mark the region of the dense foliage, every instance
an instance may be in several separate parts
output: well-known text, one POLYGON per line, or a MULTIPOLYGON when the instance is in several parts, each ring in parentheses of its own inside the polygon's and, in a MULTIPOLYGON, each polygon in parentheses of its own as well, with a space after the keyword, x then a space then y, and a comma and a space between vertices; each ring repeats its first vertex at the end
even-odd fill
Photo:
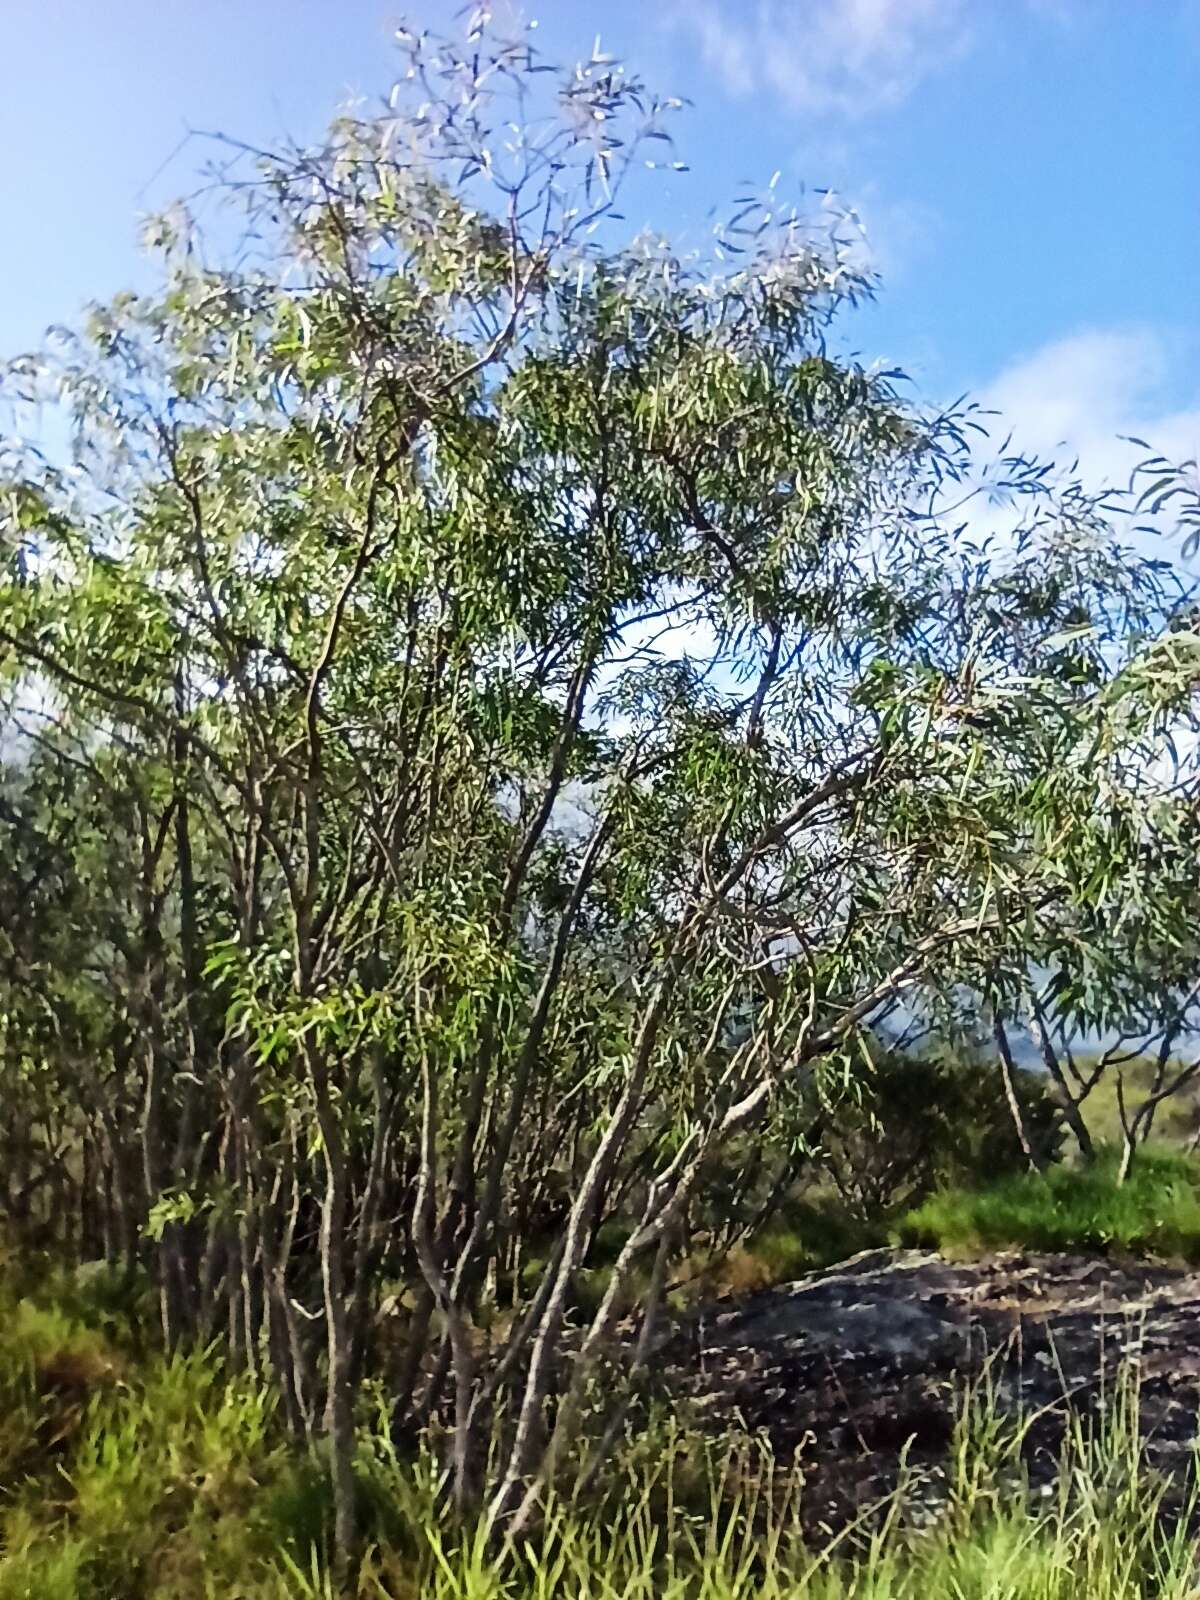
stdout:
MULTIPOLYGON (((155 226, 162 289, 94 309, 85 331, 9 368, 11 395, 56 397, 73 416, 77 464, 66 470, 11 442, 0 473, 3 882, 0 886, 0 1130, 8 1217, 27 1237, 151 1270, 168 1344, 224 1337, 232 1365, 273 1378, 295 1434, 328 1441, 340 1548, 355 1544, 354 1436, 365 1379, 382 1378, 398 1440, 442 1420, 455 1498, 512 1525, 579 1441, 589 1370, 608 1362, 612 1397, 650 1351, 657 1303, 697 1217, 768 1194, 813 1140, 812 1105, 865 1071, 886 1026, 957 1041, 1022 1014, 1032 992, 1047 1026, 1114 1023, 1193 995, 1194 803, 1170 744, 1187 722, 1199 642, 1177 611, 1165 568, 1120 546, 1108 507, 1012 458, 979 485, 969 414, 925 414, 897 378, 836 353, 834 317, 869 289, 838 243, 750 202, 709 256, 620 235, 614 193, 663 144, 665 108, 602 59, 551 80, 525 46, 480 37, 459 51, 418 39, 391 109, 341 120, 321 149, 237 154, 223 185, 249 217, 240 248, 209 246, 183 210, 155 226), (607 1248, 603 1293, 581 1300, 581 1273, 607 1248), (638 1326, 617 1329, 637 1283, 638 1326)), ((1022 1128, 1019 1084, 1006 1072, 1006 1101, 1022 1128)))

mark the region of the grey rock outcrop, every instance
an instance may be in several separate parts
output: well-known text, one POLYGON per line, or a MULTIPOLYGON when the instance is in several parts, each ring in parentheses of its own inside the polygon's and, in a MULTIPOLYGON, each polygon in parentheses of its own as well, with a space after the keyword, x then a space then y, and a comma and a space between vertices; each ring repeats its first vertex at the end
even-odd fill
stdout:
POLYGON ((1025 1464, 1035 1485, 1055 1476, 1063 1433, 1071 1419, 1097 1419, 1112 1402, 1120 1375, 1137 1378, 1145 1464, 1166 1474, 1178 1492, 1192 1467, 1200 1397, 1200 1272, 1087 1257, 1004 1254, 976 1263, 953 1263, 921 1251, 871 1251, 829 1270, 734 1303, 711 1305, 675 1333, 663 1354, 672 1389, 703 1429, 764 1432, 780 1455, 799 1463, 824 1526, 836 1526, 893 1487, 902 1462, 933 1480, 944 1475, 944 1463, 967 1389, 985 1384, 991 1407, 1025 1422, 1025 1464))

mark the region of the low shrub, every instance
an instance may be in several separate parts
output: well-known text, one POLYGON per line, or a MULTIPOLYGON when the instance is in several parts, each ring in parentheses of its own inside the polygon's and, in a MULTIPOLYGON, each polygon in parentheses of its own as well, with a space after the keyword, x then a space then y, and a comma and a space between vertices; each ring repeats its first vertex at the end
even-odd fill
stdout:
MULTIPOLYGON (((847 1210, 859 1221, 876 1223, 918 1203, 938 1186, 966 1182, 976 1173, 1001 1174, 1023 1170, 1025 1161, 999 1075, 993 1063, 945 1055, 883 1054, 831 1100, 820 1122, 816 1160, 847 1210)), ((1017 1083, 1028 1137, 1049 1161, 1057 1155, 1062 1142, 1061 1114, 1043 1077, 1021 1070, 1017 1083)))

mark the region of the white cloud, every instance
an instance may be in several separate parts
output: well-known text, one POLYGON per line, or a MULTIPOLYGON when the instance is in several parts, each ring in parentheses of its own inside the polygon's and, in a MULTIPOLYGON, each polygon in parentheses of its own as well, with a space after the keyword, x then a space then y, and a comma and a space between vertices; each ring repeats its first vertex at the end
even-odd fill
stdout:
POLYGON ((694 33, 705 61, 737 95, 768 87, 797 112, 859 116, 895 105, 905 100, 925 77, 966 53, 972 39, 972 12, 964 0, 747 0, 685 0, 674 13, 675 24, 694 33))
POLYGON ((1022 452, 1060 461, 1077 457, 1080 478, 1089 489, 1123 488, 1146 452, 1121 437, 1131 435, 1145 440, 1156 452, 1176 462, 1200 455, 1200 389, 1194 389, 1183 406, 1173 394, 1176 360, 1167 339, 1151 328, 1084 330, 1045 345, 1003 369, 978 398, 982 405, 1000 414, 987 422, 994 437, 1011 430, 1013 445, 1022 452))
POLYGON ((1118 330, 1085 330, 1047 344, 1007 365, 983 392, 981 402, 998 410, 1017 427, 1021 439, 1041 450, 1053 450, 1062 445, 1094 445, 1126 427, 1132 417, 1144 414, 1167 377, 1166 353, 1160 338, 1148 329, 1118 330))

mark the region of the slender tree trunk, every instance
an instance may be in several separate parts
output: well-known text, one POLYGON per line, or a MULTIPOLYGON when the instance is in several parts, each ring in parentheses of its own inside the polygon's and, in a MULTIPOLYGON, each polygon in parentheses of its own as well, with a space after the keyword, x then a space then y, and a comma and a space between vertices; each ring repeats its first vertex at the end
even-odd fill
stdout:
MULTIPOLYGON (((173 757, 177 774, 178 790, 174 820, 175 847, 179 884, 180 951, 183 983, 183 1072, 179 1117, 172 1165, 174 1182, 191 1186, 198 1176, 200 1131, 198 1127, 202 1095, 199 1016, 202 979, 187 777, 188 749, 181 729, 176 731, 173 742, 173 757)), ((168 1266, 177 1281, 176 1302, 180 1320, 190 1334, 195 1332, 197 1321, 195 1286, 188 1269, 188 1256, 194 1252, 194 1233, 189 1229, 172 1224, 164 1233, 168 1266)), ((182 717, 186 710, 182 674, 177 674, 175 688, 177 713, 182 717)))
POLYGON ((493 1528, 509 1516, 521 1484, 531 1470, 537 1452, 552 1360, 557 1345, 570 1284, 582 1260, 589 1236, 594 1209, 624 1143, 637 1110, 657 1039, 659 1025, 678 970, 673 960, 655 983, 636 1036, 626 1084, 586 1172, 568 1218, 561 1259, 553 1273, 551 1289, 535 1335, 514 1438, 504 1474, 488 1508, 487 1523, 493 1528))
POLYGON ((371 1151, 356 1232, 351 1311, 352 1332, 356 1355, 356 1381, 366 1352, 371 1302, 372 1269, 377 1257, 377 1232, 395 1115, 396 1097, 387 1087, 381 1052, 378 1048, 372 1054, 372 1077, 374 1110, 371 1151))
POLYGON ((438 1117, 436 1073, 427 1050, 422 1051, 422 1112, 421 1155, 417 1195, 414 1210, 414 1236, 420 1268, 434 1301, 445 1320, 455 1379, 455 1426, 452 1453, 452 1489, 456 1510, 464 1511, 472 1497, 472 1424, 475 1412, 473 1404, 476 1364, 463 1314, 453 1298, 439 1258, 434 1225, 435 1210, 436 1146, 438 1117))
POLYGON ((1047 1070, 1056 1088, 1064 1117, 1076 1141, 1081 1157, 1089 1166, 1095 1159, 1095 1148, 1088 1129, 1080 1111, 1078 1101, 1067 1082, 1049 1034, 1042 1009, 1035 995, 1031 991, 1028 997, 1031 1029, 1047 1070))
POLYGON ((334 1539, 339 1569, 346 1573, 352 1565, 357 1551, 358 1535, 354 1470, 354 1360, 347 1291, 346 1232, 348 1201, 346 1163, 340 1121, 330 1093, 326 1065, 311 1038, 306 1038, 305 1050, 316 1097, 326 1176, 319 1244, 326 1325, 327 1379, 324 1430, 329 1443, 334 1512, 334 1539))
POLYGON ((1013 1059, 1007 1032, 999 1013, 993 1010, 993 1032, 997 1048, 1002 1085, 1020 1147, 1031 1170, 1040 1172, 1043 1168, 1043 1163, 1031 1142, 1016 1087, 1017 1068, 1013 1059))

